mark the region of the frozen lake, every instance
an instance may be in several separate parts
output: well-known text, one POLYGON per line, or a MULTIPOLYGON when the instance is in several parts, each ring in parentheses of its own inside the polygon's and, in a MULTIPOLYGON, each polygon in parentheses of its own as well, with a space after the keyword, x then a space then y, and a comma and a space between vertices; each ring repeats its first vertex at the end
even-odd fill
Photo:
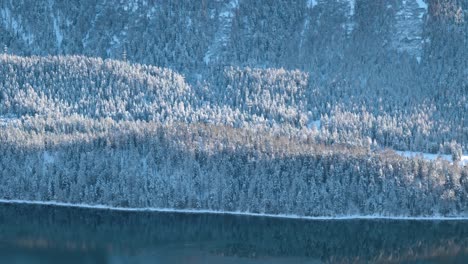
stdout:
POLYGON ((18 204, 0 204, 0 263, 331 263, 360 263, 364 262, 407 263, 468 263, 468 221, 355 220, 310 220, 224 215, 144 212, 131 212, 18 204))

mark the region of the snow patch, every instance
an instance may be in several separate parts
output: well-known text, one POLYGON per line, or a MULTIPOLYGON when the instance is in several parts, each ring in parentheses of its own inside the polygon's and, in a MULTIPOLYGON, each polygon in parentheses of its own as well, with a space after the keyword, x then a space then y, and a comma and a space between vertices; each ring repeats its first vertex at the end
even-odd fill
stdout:
POLYGON ((145 9, 147 13, 146 14, 146 18, 151 20, 155 18, 156 18, 156 14, 158 10, 156 6, 156 3, 152 3, 149 6, 147 2, 144 2, 145 9))
POLYGON ((427 2, 426 4, 424 1, 424 0, 416 0, 417 4, 418 4, 419 8, 425 9, 426 12, 428 8, 427 2))
POLYGON ((257 217, 282 218, 293 219, 316 220, 406 220, 429 221, 464 221, 468 220, 468 216, 448 216, 448 217, 439 215, 418 217, 398 216, 370 215, 350 215, 328 216, 306 216, 282 214, 268 214, 233 211, 222 211, 206 210, 184 209, 158 208, 139 208, 117 207, 95 204, 77 204, 52 201, 39 201, 17 200, 12 200, 0 199, 0 203, 7 204, 24 204, 49 206, 66 207, 106 210, 133 212, 154 212, 173 213, 196 214, 206 214, 229 215, 256 216, 257 217))
POLYGON ((310 129, 317 128, 315 129, 320 130, 321 126, 321 120, 310 120, 307 125, 307 128, 310 129))
POLYGON ((356 4, 355 0, 348 0, 348 1, 350 8, 349 12, 349 16, 354 16, 355 12, 355 4, 356 4))
MULTIPOLYGON (((451 155, 447 155, 435 154, 419 152, 407 151, 395 151, 398 155, 409 158, 413 158, 418 157, 428 161, 433 161, 439 159, 445 160, 449 162, 453 163, 453 160, 451 155)), ((458 164, 461 166, 468 166, 468 155, 462 155, 461 159, 458 164)))
POLYGON ((43 156, 43 160, 44 164, 50 164, 55 162, 55 157, 50 153, 46 151, 44 151, 43 156))
POLYGON ((310 18, 308 15, 305 19, 303 26, 303 27, 300 34, 299 48, 300 52, 302 50, 306 32, 309 28, 310 24, 310 18))
POLYGON ((63 38, 63 36, 58 25, 57 19, 54 15, 53 17, 53 25, 54 31, 56 38, 57 46, 60 50, 62 44, 63 38))
POLYGON ((318 2, 317 4, 317 0, 307 0, 307 7, 310 9, 315 8, 313 7, 317 6, 318 2))
POLYGON ((345 25, 343 25, 343 28, 345 28, 348 35, 352 33, 355 27, 354 17, 355 13, 355 9, 356 1, 354 0, 344 0, 344 2, 347 2, 348 8, 347 15, 346 20, 347 18, 347 21, 345 25))
POLYGON ((136 12, 139 8, 138 3, 139 5, 138 1, 134 1, 134 2, 131 1, 124 3, 127 4, 123 6, 123 10, 127 12, 136 12))
POLYGON ((120 39, 115 35, 114 34, 111 41, 111 45, 116 45, 120 44, 120 39))

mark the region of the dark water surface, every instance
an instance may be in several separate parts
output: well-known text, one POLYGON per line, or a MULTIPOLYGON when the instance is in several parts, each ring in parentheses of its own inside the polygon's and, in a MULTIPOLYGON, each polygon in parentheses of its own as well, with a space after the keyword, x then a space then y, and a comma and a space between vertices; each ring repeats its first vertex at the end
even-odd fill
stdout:
POLYGON ((0 263, 266 263, 468 263, 468 221, 406 221, 372 220, 317 221, 222 215, 139 212, 127 212, 34 205, 0 204, 0 263))

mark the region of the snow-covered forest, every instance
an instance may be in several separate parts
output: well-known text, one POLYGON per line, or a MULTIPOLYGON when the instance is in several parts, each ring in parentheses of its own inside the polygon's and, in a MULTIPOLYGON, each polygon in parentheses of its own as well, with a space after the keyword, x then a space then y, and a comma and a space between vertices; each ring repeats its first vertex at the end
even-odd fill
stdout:
POLYGON ((454 136, 460 123, 450 124, 448 138, 425 127, 437 121, 426 114, 426 118, 404 119, 397 127, 398 119, 392 119, 392 112, 367 104, 369 111, 350 113, 337 99, 335 108, 327 112, 325 91, 312 88, 307 74, 300 71, 246 69, 226 67, 222 77, 200 86, 189 85, 181 75, 166 69, 123 62, 82 57, 21 57, 2 55, 0 68, 4 77, 1 96, 3 121, 0 136, 2 157, 0 161, 1 198, 110 205, 114 206, 192 209, 314 216, 363 215, 402 216, 465 215, 468 209, 468 168, 442 159, 429 161, 419 158, 405 158, 384 147, 391 142, 410 142, 399 147, 423 150, 427 144, 440 145, 457 154, 462 148, 454 136), (428 132, 425 136, 418 134, 397 134, 406 127, 428 132), (311 122, 317 118, 321 119, 319 123, 311 122))
POLYGON ((439 154, 452 154, 458 157, 466 151, 468 142, 467 95, 463 89, 447 98, 438 96, 437 90, 421 92, 402 88, 397 95, 387 88, 361 89, 341 88, 338 83, 334 89, 317 86, 308 73, 299 70, 289 71, 282 69, 260 69, 225 67, 208 81, 197 84, 186 83, 184 76, 171 70, 145 65, 75 56, 59 57, 21 57, 0 55, 0 73, 4 76, 0 98, 0 116, 15 118, 23 116, 61 116, 78 115, 84 118, 110 118, 114 120, 139 121, 149 121, 165 123, 179 122, 224 125, 240 128, 255 127, 266 127, 286 133, 294 131, 311 130, 316 141, 328 145, 336 143, 375 148, 390 148, 403 151, 409 150, 439 154))
POLYGON ((4 0, 0 5, 0 112, 0 199, 38 200, 134 207, 197 209, 311 216, 361 215, 406 216, 466 216, 468 212, 468 25, 468 2, 464 0, 394 0, 278 1, 206 0, 200 1, 71 1, 51 0, 46 3, 4 0))
POLYGON ((300 134, 283 136, 266 131, 200 124, 192 125, 179 124, 163 125, 141 122, 116 122, 110 119, 95 121, 73 117, 65 119, 26 119, 22 122, 11 122, 2 133, 1 188, 2 199, 42 200, 130 207, 142 207, 214 210, 277 214, 289 214, 313 216, 364 215, 401 216, 463 215, 467 212, 468 178, 468 169, 440 160, 429 162, 422 159, 408 159, 391 152, 372 151, 368 149, 338 145, 329 146, 315 143, 312 134, 300 134))

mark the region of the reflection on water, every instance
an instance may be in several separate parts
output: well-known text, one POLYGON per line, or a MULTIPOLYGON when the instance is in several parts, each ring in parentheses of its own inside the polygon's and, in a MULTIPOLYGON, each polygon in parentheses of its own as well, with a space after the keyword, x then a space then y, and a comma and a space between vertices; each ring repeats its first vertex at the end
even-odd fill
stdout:
POLYGON ((347 263, 351 262, 418 263, 468 263, 468 221, 377 221, 363 220, 341 221, 315 221, 220 215, 126 212, 31 205, 10 205, 2 204, 0 208, 0 263, 265 263, 347 263))

